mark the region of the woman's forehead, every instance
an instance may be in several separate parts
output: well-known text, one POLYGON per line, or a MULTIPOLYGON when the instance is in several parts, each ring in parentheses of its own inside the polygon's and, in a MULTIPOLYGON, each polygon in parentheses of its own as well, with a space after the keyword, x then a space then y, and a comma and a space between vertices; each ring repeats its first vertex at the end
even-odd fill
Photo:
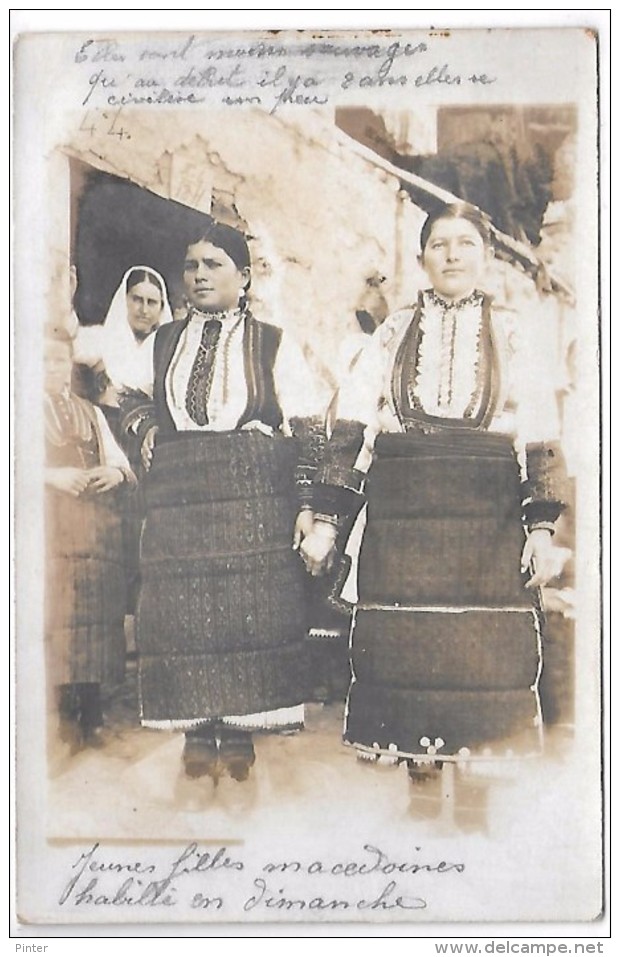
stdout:
POLYGON ((136 295, 143 294, 151 296, 155 294, 157 298, 161 298, 161 293, 157 285, 149 279, 146 279, 130 287, 129 294, 133 294, 136 295))
POLYGON ((482 242, 482 237, 475 225, 465 218, 460 217, 456 218, 440 218, 434 222, 428 239, 446 238, 471 237, 476 237, 482 242))
POLYGON ((232 260, 225 250, 206 240, 202 240, 190 245, 187 248, 185 259, 189 260, 212 259, 220 261, 232 260))

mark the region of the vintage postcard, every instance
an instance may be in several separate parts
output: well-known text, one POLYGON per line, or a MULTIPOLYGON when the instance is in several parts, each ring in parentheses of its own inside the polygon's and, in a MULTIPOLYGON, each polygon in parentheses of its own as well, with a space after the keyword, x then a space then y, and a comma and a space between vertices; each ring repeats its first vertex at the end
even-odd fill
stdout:
POLYGON ((208 32, 25 32, 15 43, 15 311, 17 495, 17 911, 22 934, 140 925, 402 923, 412 936, 451 925, 547 924, 594 936, 606 916, 603 890, 602 671, 599 558, 599 405, 598 36, 585 28, 208 32))

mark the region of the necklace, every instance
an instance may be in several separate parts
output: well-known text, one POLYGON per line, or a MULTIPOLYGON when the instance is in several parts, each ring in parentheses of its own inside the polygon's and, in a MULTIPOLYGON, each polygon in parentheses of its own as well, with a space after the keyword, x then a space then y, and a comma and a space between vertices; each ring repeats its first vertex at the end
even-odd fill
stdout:
POLYGON ((483 293, 477 290, 473 290, 469 295, 458 300, 452 301, 445 299, 433 289, 429 289, 426 293, 430 303, 445 310, 452 310, 459 311, 469 305, 479 305, 482 301, 484 297, 483 293))

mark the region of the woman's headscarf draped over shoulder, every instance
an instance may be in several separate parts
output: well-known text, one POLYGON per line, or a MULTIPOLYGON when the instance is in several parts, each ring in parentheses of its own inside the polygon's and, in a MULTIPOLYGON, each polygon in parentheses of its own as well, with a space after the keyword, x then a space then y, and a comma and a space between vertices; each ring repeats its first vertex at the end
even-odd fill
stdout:
POLYGON ((144 343, 137 340, 129 323, 127 313, 127 293, 126 284, 129 277, 134 271, 143 272, 154 277, 159 284, 162 292, 163 306, 160 318, 160 325, 172 321, 173 317, 169 303, 165 281, 161 275, 151 267, 139 265, 132 267, 126 271, 115 293, 103 324, 103 337, 102 358, 107 375, 115 386, 133 386, 136 379, 137 370, 141 369, 141 353, 144 343))

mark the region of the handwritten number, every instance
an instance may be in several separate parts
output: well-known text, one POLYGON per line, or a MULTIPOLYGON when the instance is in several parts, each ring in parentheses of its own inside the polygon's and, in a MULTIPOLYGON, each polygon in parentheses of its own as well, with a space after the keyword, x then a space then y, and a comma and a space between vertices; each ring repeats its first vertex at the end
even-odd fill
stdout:
POLYGON ((95 132, 95 123, 91 121, 90 126, 86 125, 88 119, 90 115, 90 110, 84 116, 80 125, 79 131, 89 133, 92 138, 95 132))
MULTIPOLYGON (((116 123, 122 110, 120 108, 114 115, 111 123, 107 131, 107 135, 118 136, 121 141, 125 139, 131 139, 131 135, 121 126, 120 128, 116 128, 116 123)), ((107 113, 102 115, 107 118, 107 113)))

